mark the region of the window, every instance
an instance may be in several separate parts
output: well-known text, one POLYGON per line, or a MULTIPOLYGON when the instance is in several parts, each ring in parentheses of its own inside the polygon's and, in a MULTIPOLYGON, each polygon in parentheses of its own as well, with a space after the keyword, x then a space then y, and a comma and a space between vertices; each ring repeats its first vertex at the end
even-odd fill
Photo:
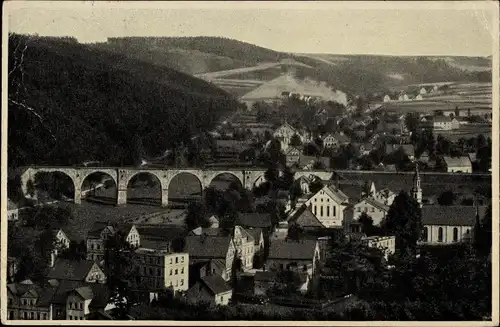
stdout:
POLYGON ((336 214, 336 206, 333 206, 333 215, 335 218, 336 214))
POLYGON ((178 257, 175 258, 175 262, 177 265, 178 261, 178 257))
POLYGON ((443 228, 441 227, 439 227, 438 232, 438 242, 442 242, 443 240, 443 228))
POLYGON ((424 241, 428 241, 428 228, 426 227, 424 227, 422 235, 422 240, 424 241))
POLYGON ((225 301, 224 300, 223 296, 221 296, 220 299, 221 302, 225 301))
POLYGON ((457 242, 458 240, 458 229, 459 228, 455 227, 453 229, 453 242, 457 242))
POLYGON ((182 278, 180 281, 180 285, 183 286, 184 282, 184 281, 182 278))
POLYGON ((173 273, 173 270, 171 268, 170 270, 170 275, 174 274, 173 273))
POLYGON ((357 210, 359 212, 361 212, 361 207, 358 207, 357 210))
POLYGON ((175 275, 178 275, 178 269, 175 269, 175 275))
POLYGON ((320 216, 323 216, 323 206, 321 206, 320 209, 320 216))
POLYGON ((315 204, 314 209, 314 215, 318 214, 317 213, 317 208, 315 204))
POLYGON ((375 208, 373 206, 371 209, 371 212, 375 212, 375 208))
POLYGON ((330 216, 330 206, 327 206, 326 208, 326 212, 327 216, 330 216))
POLYGON ((149 268, 149 275, 152 276, 154 275, 153 270, 152 268, 149 268))
POLYGON ((157 276, 161 276, 161 270, 159 267, 157 270, 157 276))
POLYGON ((143 274, 146 275, 146 268, 147 267, 143 266, 143 274))
POLYGON ((78 307, 79 307, 80 310, 83 310, 83 303, 80 302, 78 307))
POLYGON ((181 270, 181 274, 185 273, 184 272, 184 268, 182 266, 181 270))
POLYGON ((184 256, 182 256, 181 259, 181 263, 184 263, 184 256))
POLYGON ((23 312, 22 317, 23 315, 23 319, 27 319, 27 312, 23 312))
POLYGON ((470 232, 470 230, 468 228, 466 231, 466 234, 469 234, 470 232))

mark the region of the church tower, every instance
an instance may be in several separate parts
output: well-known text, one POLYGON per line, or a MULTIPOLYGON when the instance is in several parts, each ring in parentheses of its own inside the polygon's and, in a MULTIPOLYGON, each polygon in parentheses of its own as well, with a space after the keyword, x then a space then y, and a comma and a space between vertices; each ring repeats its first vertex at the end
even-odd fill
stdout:
POLYGON ((419 170, 418 165, 418 163, 416 163, 415 170, 415 174, 413 180, 413 186, 411 190, 411 195, 419 204, 421 208, 422 206, 422 195, 421 182, 419 170))

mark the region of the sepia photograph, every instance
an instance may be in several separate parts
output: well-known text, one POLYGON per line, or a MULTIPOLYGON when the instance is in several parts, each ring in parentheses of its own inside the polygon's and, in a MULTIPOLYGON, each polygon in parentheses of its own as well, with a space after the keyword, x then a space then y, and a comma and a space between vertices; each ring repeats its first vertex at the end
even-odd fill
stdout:
POLYGON ((468 322, 488 326, 498 325, 499 133, 499 4, 495 1, 353 1, 178 1, 7 1, 3 3, 1 222, 1 324, 101 324, 105 322, 165 324, 301 324, 396 323, 468 322))

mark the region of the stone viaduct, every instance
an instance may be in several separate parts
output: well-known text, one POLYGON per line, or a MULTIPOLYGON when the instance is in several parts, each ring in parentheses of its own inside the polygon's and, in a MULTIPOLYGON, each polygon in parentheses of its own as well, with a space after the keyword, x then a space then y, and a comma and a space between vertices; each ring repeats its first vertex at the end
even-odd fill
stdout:
MULTIPOLYGON (((27 194, 27 184, 30 179, 34 183, 36 174, 42 172, 53 173, 57 172, 66 175, 72 180, 74 187, 74 202, 80 205, 82 197, 82 189, 83 183, 88 176, 95 173, 99 173, 107 175, 114 181, 117 191, 117 205, 124 205, 127 201, 127 192, 128 184, 134 176, 144 173, 154 176, 158 180, 161 187, 161 200, 162 206, 167 206, 169 198, 168 194, 170 183, 174 177, 182 173, 186 173, 195 176, 199 180, 202 191, 209 186, 212 181, 218 176, 224 174, 229 174, 235 177, 240 182, 242 186, 248 189, 252 189, 256 183, 264 174, 266 170, 262 168, 234 169, 192 169, 158 168, 92 167, 66 167, 44 166, 33 166, 31 167, 26 167, 21 174, 21 183, 24 194, 27 194)), ((313 175, 325 180, 331 179, 335 173, 332 171, 297 171, 294 176, 297 179, 303 176, 313 175)))

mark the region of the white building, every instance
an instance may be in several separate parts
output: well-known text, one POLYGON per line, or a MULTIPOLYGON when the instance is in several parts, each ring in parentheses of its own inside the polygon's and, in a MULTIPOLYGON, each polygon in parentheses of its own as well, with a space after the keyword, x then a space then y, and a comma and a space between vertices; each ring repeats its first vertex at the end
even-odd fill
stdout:
POLYGON ((339 227, 343 226, 344 216, 344 209, 348 206, 349 197, 339 189, 334 186, 330 186, 326 185, 309 199, 305 204, 323 225, 328 228, 333 227, 339 227))
POLYGON ((358 220, 362 213, 365 213, 372 218, 374 225, 379 225, 381 221, 386 217, 389 208, 386 204, 381 203, 370 197, 365 197, 355 204, 350 208, 345 211, 352 211, 352 219, 358 220))
POLYGON ((452 118, 448 116, 434 116, 433 119, 433 128, 437 130, 452 130, 460 128, 460 123, 456 118, 452 118))
POLYGON ((381 250, 384 254, 385 259, 388 260, 389 256, 394 254, 395 252, 395 236, 371 236, 369 237, 363 237, 362 240, 368 247, 377 248, 381 250))
POLYGON ((18 207, 12 200, 8 199, 7 208, 7 217, 9 221, 17 221, 19 218, 19 209, 18 207))
POLYGON ((389 95, 385 95, 383 99, 383 102, 390 102, 391 100, 390 96, 389 95))
POLYGON ((486 206, 473 207, 475 206, 450 206, 431 205, 422 207, 422 222, 424 227, 422 233, 421 242, 433 244, 451 244, 464 241, 471 237, 476 219, 482 219, 486 210, 486 206))
POLYGON ((454 157, 444 156, 443 159, 444 160, 447 171, 452 173, 455 172, 468 173, 472 173, 472 164, 469 157, 468 156, 454 157))

